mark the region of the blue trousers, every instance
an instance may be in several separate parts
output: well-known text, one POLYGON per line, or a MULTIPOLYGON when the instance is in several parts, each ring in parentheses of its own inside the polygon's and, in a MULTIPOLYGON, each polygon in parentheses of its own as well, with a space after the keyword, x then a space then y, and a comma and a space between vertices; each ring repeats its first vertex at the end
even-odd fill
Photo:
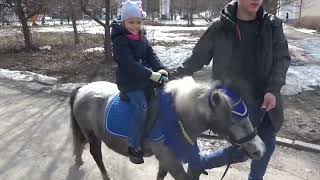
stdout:
MULTIPOLYGON (((259 160, 252 160, 251 162, 250 171, 249 175, 248 180, 262 180, 267 168, 268 164, 275 149, 276 143, 276 137, 275 139, 276 134, 267 113, 262 121, 263 122, 253 122, 252 124, 257 127, 258 134, 264 143, 266 147, 266 151, 263 157, 259 160)), ((203 165, 203 169, 211 169, 216 167, 220 167, 228 164, 230 160, 229 161, 232 152, 232 163, 236 163, 245 161, 249 159, 249 158, 245 152, 234 147, 235 146, 231 146, 224 149, 213 152, 207 155, 204 155, 201 159, 203 165)))
POLYGON ((130 121, 129 130, 128 143, 130 147, 139 148, 141 148, 141 144, 143 133, 144 135, 144 130, 146 118, 147 110, 147 102, 145 94, 143 90, 138 90, 134 91, 131 91, 126 93, 128 96, 130 100, 129 102, 132 107, 133 111, 133 114, 130 121))

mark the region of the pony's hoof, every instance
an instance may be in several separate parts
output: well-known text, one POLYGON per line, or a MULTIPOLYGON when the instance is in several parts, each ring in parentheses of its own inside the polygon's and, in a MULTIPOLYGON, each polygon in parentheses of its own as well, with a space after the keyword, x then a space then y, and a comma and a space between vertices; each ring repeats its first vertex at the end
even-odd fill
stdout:
POLYGON ((103 180, 111 180, 108 175, 109 174, 102 174, 103 180))

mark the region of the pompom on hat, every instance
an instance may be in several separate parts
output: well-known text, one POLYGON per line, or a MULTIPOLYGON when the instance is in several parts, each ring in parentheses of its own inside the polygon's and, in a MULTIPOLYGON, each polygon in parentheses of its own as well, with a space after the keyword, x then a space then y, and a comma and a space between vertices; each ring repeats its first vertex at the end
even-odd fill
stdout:
POLYGON ((121 17, 121 22, 122 22, 132 17, 135 17, 143 19, 145 13, 142 8, 141 6, 142 2, 140 1, 132 1, 128 0, 123 3, 122 2, 121 17))

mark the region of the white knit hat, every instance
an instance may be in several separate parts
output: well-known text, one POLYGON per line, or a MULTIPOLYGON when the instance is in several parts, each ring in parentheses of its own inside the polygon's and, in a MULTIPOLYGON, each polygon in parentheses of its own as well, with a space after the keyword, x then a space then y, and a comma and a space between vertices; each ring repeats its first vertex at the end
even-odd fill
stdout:
POLYGON ((121 22, 122 22, 132 17, 143 18, 143 11, 139 3, 137 2, 133 2, 129 0, 122 4, 121 15, 121 22))

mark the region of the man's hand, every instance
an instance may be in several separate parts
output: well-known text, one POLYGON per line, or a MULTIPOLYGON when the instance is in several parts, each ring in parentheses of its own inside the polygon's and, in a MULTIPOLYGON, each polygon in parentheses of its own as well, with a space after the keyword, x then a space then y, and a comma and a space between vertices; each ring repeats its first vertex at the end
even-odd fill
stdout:
POLYGON ((267 92, 264 96, 264 100, 262 104, 261 108, 266 110, 266 112, 268 112, 274 108, 276 107, 276 99, 275 95, 271 94, 273 93, 267 92))

